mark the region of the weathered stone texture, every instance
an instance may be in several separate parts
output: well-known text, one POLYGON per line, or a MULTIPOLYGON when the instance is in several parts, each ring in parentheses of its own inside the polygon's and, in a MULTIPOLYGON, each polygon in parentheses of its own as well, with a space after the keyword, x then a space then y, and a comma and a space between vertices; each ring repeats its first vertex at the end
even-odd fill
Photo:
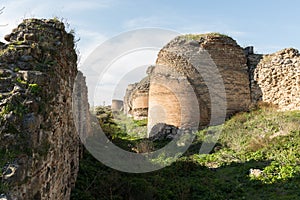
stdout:
POLYGON ((149 67, 147 71, 148 76, 144 78, 139 82, 138 83, 130 84, 127 88, 126 93, 124 99, 124 112, 127 116, 131 116, 136 120, 141 120, 147 118, 148 114, 148 100, 149 94, 150 76, 149 76, 152 71, 152 67, 149 67))
POLYGON ((254 73, 257 66, 263 57, 263 55, 261 54, 251 54, 247 56, 247 62, 249 75, 251 99, 252 104, 254 105, 258 102, 261 101, 262 93, 260 88, 256 81, 254 79, 255 74, 254 73))
MULTIPOLYGON (((208 125, 211 116, 211 104, 210 93, 218 93, 221 86, 217 81, 213 91, 208 91, 208 88, 201 74, 196 69, 193 62, 198 59, 196 54, 202 49, 206 50, 217 67, 222 77, 226 93, 227 109, 227 116, 240 111, 247 110, 250 103, 250 92, 248 75, 247 71, 248 69, 246 61, 246 57, 243 50, 232 38, 217 34, 198 35, 189 35, 177 37, 165 46, 159 53, 154 71, 151 76, 149 96, 149 109, 151 109, 153 102, 163 102, 162 99, 167 99, 166 106, 159 103, 163 109, 168 105, 171 110, 164 110, 165 114, 165 119, 157 119, 157 112, 151 116, 151 110, 149 112, 149 126, 152 127, 158 122, 173 125, 179 127, 188 122, 181 122, 186 119, 184 118, 169 121, 171 114, 181 115, 177 113, 185 113, 181 110, 189 110, 192 104, 188 104, 192 96, 196 95, 200 112, 200 126, 208 125), (178 102, 169 97, 171 95, 165 91, 164 87, 152 87, 152 83, 156 83, 158 79, 162 79, 163 76, 164 81, 158 81, 162 86, 164 85, 175 94, 173 91, 182 91, 181 103, 177 106, 178 102), (187 87, 192 87, 194 91, 187 92, 187 87), (157 122, 151 124, 152 118, 155 118, 157 122), (157 66, 161 66, 159 72, 156 71, 157 66), (168 73, 160 73, 164 70, 168 73), (187 81, 183 81, 186 77, 187 81)), ((202 58, 197 61, 199 66, 202 67, 202 71, 210 71, 212 66, 208 62, 209 58, 202 58), (201 64, 202 61, 206 64, 201 64)), ((210 81, 214 82, 215 77, 211 77, 210 81)), ((194 119, 191 113, 190 119, 194 119)))
POLYGON ((22 22, 13 32, 4 38, 10 43, 4 45, 0 53, 0 86, 1 98, 0 102, 1 112, 0 121, 1 125, 0 136, 0 163, 2 170, 2 184, 8 184, 7 190, 0 191, 9 199, 20 200, 45 199, 69 199, 71 188, 75 184, 79 162, 79 141, 72 116, 72 90, 77 71, 77 57, 74 47, 74 39, 73 35, 66 33, 64 24, 56 20, 49 20, 27 19, 22 22))
POLYGON ((277 105, 278 105, 281 110, 300 110, 300 55, 297 49, 287 48, 273 54, 267 55, 266 54, 263 58, 258 64, 254 72, 253 82, 258 85, 258 87, 261 92, 256 98, 259 100, 277 105))
POLYGON ((88 89, 86 83, 86 78, 81 71, 78 71, 75 81, 77 82, 74 84, 72 100, 73 100, 73 115, 75 123, 76 129, 77 130, 80 137, 82 143, 86 143, 86 138, 92 135, 92 131, 91 122, 90 124, 91 118, 90 109, 88 101, 88 89))
POLYGON ((127 87, 124 98, 124 114, 128 116, 132 116, 132 100, 131 95, 134 90, 136 87, 137 83, 133 83, 135 84, 129 84, 127 87))

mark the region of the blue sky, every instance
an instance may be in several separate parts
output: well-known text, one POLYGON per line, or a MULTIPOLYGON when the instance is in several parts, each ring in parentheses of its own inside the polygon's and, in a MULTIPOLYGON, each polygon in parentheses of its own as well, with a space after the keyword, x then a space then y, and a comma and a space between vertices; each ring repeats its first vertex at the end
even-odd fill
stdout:
POLYGON ((11 31, 22 19, 34 17, 39 18, 50 18, 55 16, 66 19, 70 25, 70 29, 74 29, 76 33, 76 37, 81 39, 78 43, 78 47, 81 54, 81 62, 100 44, 110 38, 123 32, 138 28, 151 27, 156 27, 173 30, 182 33, 193 33, 218 32, 226 34, 233 37, 242 46, 253 45, 257 53, 271 53, 286 47, 300 48, 299 31, 300 14, 299 10, 300 6, 300 1, 292 0, 259 0, 246 1, 236 0, 227 1, 217 0, 206 1, 196 0, 192 1, 142 0, 61 0, 44 1, 29 0, 6 0, 0 1, 0 5, 5 7, 4 13, 0 17, 0 24, 7 25, 0 27, 0 38, 11 31))
POLYGON ((258 52, 267 53, 273 52, 285 47, 291 47, 300 48, 299 34, 300 28, 299 24, 300 18, 300 2, 295 0, 286 1, 282 0, 263 0, 242 1, 238 0, 224 1, 220 0, 206 1, 197 0, 193 1, 141 0, 58 0, 47 1, 26 0, 9 0, 4 1, 0 1, 0 5, 5 6, 4 12, 0 17, 1 23, 9 25, 0 29, 0 36, 1 38, 20 22, 23 18, 36 17, 47 18, 57 16, 60 18, 65 18, 75 30, 80 38, 79 47, 85 48, 92 43, 101 42, 119 33, 137 28, 150 27, 158 27, 170 29, 183 33, 219 32, 227 34, 235 38, 241 46, 254 45, 258 52))

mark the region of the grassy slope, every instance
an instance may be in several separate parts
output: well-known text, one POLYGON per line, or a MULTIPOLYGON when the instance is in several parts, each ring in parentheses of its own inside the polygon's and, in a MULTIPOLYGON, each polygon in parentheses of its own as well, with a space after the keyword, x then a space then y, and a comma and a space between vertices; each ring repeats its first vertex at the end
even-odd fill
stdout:
MULTIPOLYGON (((129 174, 116 171, 103 165, 86 152, 80 166, 80 171, 76 187, 72 193, 72 199, 197 199, 300 199, 300 116, 300 111, 282 112, 275 112, 273 108, 264 107, 251 112, 238 114, 226 122, 223 126, 214 127, 199 132, 197 138, 184 156, 170 166, 154 172, 143 174, 129 174), (222 132, 219 142, 212 153, 208 155, 199 155, 198 152, 202 142, 203 136, 209 132, 210 134, 221 128, 222 132), (249 169, 259 169, 263 171, 260 177, 249 176, 249 169)), ((130 141, 123 140, 117 140, 123 147, 130 141)))

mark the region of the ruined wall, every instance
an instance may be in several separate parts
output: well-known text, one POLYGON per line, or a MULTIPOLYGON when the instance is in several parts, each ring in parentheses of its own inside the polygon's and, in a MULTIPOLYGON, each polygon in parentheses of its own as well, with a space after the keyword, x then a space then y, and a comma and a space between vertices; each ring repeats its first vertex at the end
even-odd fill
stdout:
POLYGON ((126 93, 124 99, 124 113, 129 116, 132 116, 135 120, 139 120, 146 119, 148 116, 148 103, 150 80, 150 75, 154 67, 150 66, 147 70, 148 75, 139 82, 138 83, 130 84, 127 88, 126 93))
POLYGON ((75 182, 77 174, 79 161, 79 141, 73 120, 72 109, 72 92, 74 80, 77 73, 77 56, 74 50, 74 39, 73 35, 66 33, 64 24, 56 20, 47 20, 29 19, 23 21, 10 35, 4 36, 8 43, 1 46, 0 57, 0 107, 1 111, 0 118, 0 164, 1 174, 0 192, 3 198, 23 200, 42 199, 69 199, 71 188, 75 182))
POLYGON ((77 130, 80 137, 80 139, 83 144, 85 143, 87 138, 93 134, 91 122, 91 117, 90 108, 88 100, 88 89, 86 83, 86 78, 81 71, 78 71, 75 81, 72 97, 73 102, 72 103, 73 113, 73 117, 75 122, 76 130, 77 130))
POLYGON ((262 59, 258 63, 253 72, 253 78, 251 81, 253 90, 252 91, 254 97, 253 101, 262 101, 278 105, 281 110, 300 110, 300 55, 297 49, 288 48, 269 55, 264 55, 262 59))
MULTIPOLYGON (((139 111, 144 111, 140 108, 147 108, 148 114, 148 133, 150 133, 152 128, 157 124, 169 124, 180 128, 193 126, 193 122, 199 121, 200 128, 209 124, 211 117, 211 94, 218 95, 218 88, 223 86, 215 81, 215 77, 211 75, 211 82, 214 86, 213 91, 209 91, 207 83, 204 81, 203 74, 212 69, 213 65, 207 61, 210 60, 200 53, 202 48, 208 53, 214 64, 218 69, 225 87, 226 103, 226 116, 228 117, 237 112, 244 111, 248 109, 251 104, 254 105, 261 101, 278 105, 280 110, 300 110, 300 58, 298 50, 294 49, 284 49, 271 55, 254 54, 254 47, 248 47, 243 49, 230 37, 219 34, 211 33, 212 34, 192 35, 186 35, 177 37, 170 42, 160 51, 156 62, 156 66, 151 68, 148 77, 139 83, 130 85, 125 96, 125 109, 133 116, 139 116, 139 111), (203 69, 201 73, 196 69, 195 60, 198 60, 199 66, 203 69), (146 89, 142 90, 138 89, 140 85, 144 84, 147 79, 146 89), (194 115, 200 114, 200 119, 196 120, 194 115), (192 99, 196 95, 197 99, 197 103, 192 99), (198 110, 193 108, 198 104, 198 110)), ((146 111, 141 116, 146 117, 146 111)), ((220 114, 216 111, 215 115, 220 114)))
MULTIPOLYGON (((220 34, 206 34, 202 35, 189 35, 177 37, 165 46, 159 53, 156 63, 157 64, 151 77, 149 96, 149 128, 153 127, 157 122, 173 125, 179 127, 186 124, 193 123, 196 110, 191 110, 191 116, 182 116, 182 113, 187 113, 185 110, 189 111, 191 104, 191 98, 196 95, 200 113, 200 126, 204 126, 208 124, 210 120, 211 108, 211 101, 209 92, 213 92, 217 93, 220 86, 216 81, 215 91, 209 91, 205 82, 201 74, 196 70, 193 62, 196 58, 195 55, 201 48, 206 50, 217 67, 223 79, 226 94, 227 106, 227 116, 240 111, 247 110, 250 103, 250 93, 247 62, 243 49, 231 38, 220 34), (177 101, 171 98, 172 93, 177 97, 177 101), (153 107, 157 110, 161 107, 160 111, 152 112, 153 107), (175 115, 181 116, 181 119, 171 117, 175 115), (187 91, 191 86, 193 90, 187 91), (161 101, 165 98, 167 102, 161 101), (165 88, 172 92, 167 92, 165 88), (168 107, 171 109, 163 109, 168 107), (167 87, 162 87, 164 85, 167 87)), ((200 67, 207 71, 211 70, 211 64, 205 64, 200 67)), ((210 81, 214 82, 213 76, 210 81)), ((208 58, 202 61, 207 62, 208 58)), ((200 64, 202 62, 200 57, 200 64)))
POLYGON ((148 114, 148 105, 149 87, 149 76, 147 76, 147 77, 141 80, 136 86, 134 90, 131 94, 131 95, 132 115, 135 120, 139 120, 147 118, 148 114))
POLYGON ((132 117, 132 100, 131 95, 135 88, 138 83, 133 83, 135 84, 130 84, 127 86, 124 98, 124 113, 125 115, 130 117, 131 115, 132 117))
POLYGON ((249 75, 250 87, 251 101, 254 106, 256 104, 263 99, 261 99, 262 95, 262 92, 259 85, 258 86, 257 81, 254 80, 255 73, 254 73, 257 66, 263 57, 263 55, 261 54, 251 54, 247 55, 247 62, 249 75))

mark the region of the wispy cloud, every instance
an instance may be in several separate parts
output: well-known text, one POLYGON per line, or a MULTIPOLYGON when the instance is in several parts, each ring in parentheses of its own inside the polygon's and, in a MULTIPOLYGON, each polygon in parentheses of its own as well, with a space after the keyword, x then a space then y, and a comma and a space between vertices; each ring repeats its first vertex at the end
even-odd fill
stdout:
POLYGON ((167 21, 161 18, 155 16, 152 16, 148 17, 141 17, 135 18, 128 20, 123 23, 123 27, 126 29, 131 29, 145 27, 160 27, 168 25, 167 21))
POLYGON ((226 29, 223 31, 232 37, 242 37, 247 36, 248 33, 246 32, 234 30, 226 30, 226 29))
POLYGON ((145 69, 142 74, 132 73, 138 68, 155 64, 158 51, 168 42, 175 37, 179 33, 158 29, 143 29, 129 32, 125 32, 118 36, 104 42, 93 52, 89 56, 82 65, 82 70, 85 75, 87 75, 87 82, 89 86, 89 99, 96 104, 103 101, 110 102, 109 97, 110 99, 114 92, 116 98, 122 99, 123 95, 122 91, 124 92, 128 84, 136 82, 145 76, 145 69), (104 90, 109 86, 111 95, 104 90), (101 80, 101 88, 96 88, 97 84, 99 87, 99 77, 101 80), (104 89, 101 89, 103 85, 104 89))
POLYGON ((27 18, 34 18, 32 17, 41 18, 50 18, 55 16, 68 18, 72 19, 72 23, 76 25, 76 20, 74 23, 74 18, 81 12, 86 12, 104 9, 112 6, 119 0, 76 0, 78 1, 70 0, 60 0, 46 1, 42 2, 35 0, 9 1, 0 1, 0 7, 5 7, 4 11, 0 16, 0 24, 6 24, 8 25, 0 28, 0 36, 2 40, 3 35, 9 33, 22 19, 27 18))
MULTIPOLYGON (((23 0, 21 1, 5 1, 1 2, 0 7, 4 6, 5 8, 3 13, 0 17, 0 24, 6 25, 0 27, 0 40, 4 42, 4 35, 9 34, 13 28, 15 28, 22 20, 22 19, 35 17, 40 18, 50 18, 56 16, 63 16, 70 19, 74 15, 79 12, 94 10, 98 10, 104 8, 106 8, 114 4, 117 0, 103 0, 99 1, 93 0, 84 0, 75 1, 71 0, 57 1, 59 0, 52 1, 48 1, 41 3, 36 4, 37 0, 23 0)), ((88 54, 106 39, 104 35, 95 31, 90 30, 84 26, 81 26, 82 22, 74 20, 74 18, 72 18, 72 27, 76 27, 76 36, 81 40, 77 43, 81 53, 81 59, 85 59, 88 54)))
POLYGON ((67 12, 77 12, 93 10, 98 10, 103 8, 107 8, 113 5, 114 3, 114 1, 110 0, 94 1, 96 0, 79 0, 81 1, 67 0, 68 3, 64 5, 63 10, 67 12))

